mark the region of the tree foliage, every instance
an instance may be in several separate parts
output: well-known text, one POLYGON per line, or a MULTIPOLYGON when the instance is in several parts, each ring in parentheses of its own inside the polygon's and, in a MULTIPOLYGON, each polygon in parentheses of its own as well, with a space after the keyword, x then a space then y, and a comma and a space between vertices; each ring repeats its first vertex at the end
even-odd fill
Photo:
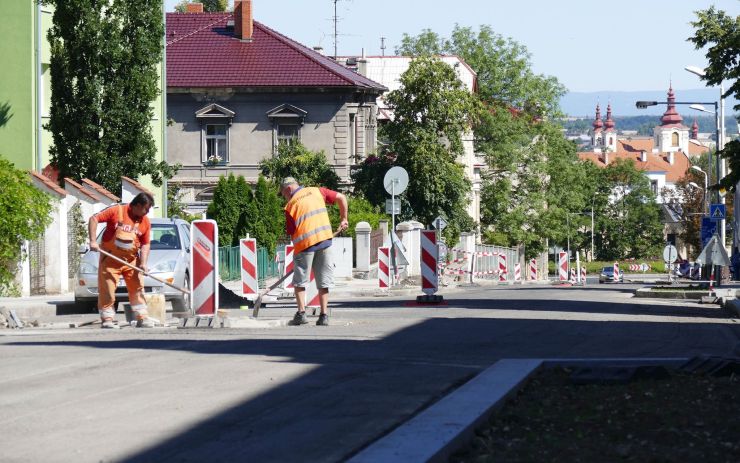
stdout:
POLYGON ((52 202, 51 197, 34 187, 31 182, 26 172, 15 168, 12 163, 0 156, 0 185, 2 185, 2 194, 0 194, 0 208, 3 212, 0 222, 0 296, 14 295, 15 291, 13 283, 18 264, 22 257, 22 245, 24 241, 36 239, 43 235, 45 228, 51 223, 52 202))
POLYGON ((624 258, 641 258, 657 255, 663 242, 663 226, 660 207, 656 202, 655 194, 651 191, 649 180, 642 171, 638 170, 632 160, 618 160, 601 169, 594 193, 594 211, 596 222, 595 238, 598 260, 612 260, 624 258))
MULTIPOLYGON (((709 85, 719 86, 724 80, 730 83, 723 96, 733 95, 736 99, 740 100, 740 15, 733 18, 724 11, 717 9, 713 6, 706 10, 697 11, 697 20, 691 23, 695 30, 694 35, 688 39, 698 50, 708 46, 706 54, 708 65, 702 78, 709 85)), ((736 139, 725 145, 724 149, 720 154, 728 159, 729 173, 721 182, 721 186, 730 191, 735 191, 737 185, 740 180, 740 140, 736 139)), ((740 112, 740 103, 733 108, 740 112)))
MULTIPOLYGON (((403 167, 409 172, 409 186, 401 197, 403 206, 400 216, 402 220, 413 219, 429 224, 439 214, 448 220, 450 234, 470 230, 471 220, 466 210, 471 183, 464 174, 464 167, 458 162, 464 151, 462 137, 469 129, 475 110, 475 102, 458 78, 453 68, 434 57, 422 56, 412 61, 408 69, 400 78, 401 87, 388 95, 386 101, 394 112, 394 119, 384 127, 384 133, 390 141, 389 151, 395 154, 394 165, 403 167)), ((378 158, 379 164, 368 161, 356 172, 355 178, 371 182, 359 186, 360 191, 369 191, 373 182, 372 176, 363 167, 375 173, 379 167, 385 168, 390 158, 378 158)))
POLYGON ((221 177, 214 191, 213 199, 207 210, 207 216, 217 222, 219 227, 219 241, 222 246, 236 246, 247 234, 256 239, 259 246, 266 247, 270 253, 274 253, 277 241, 284 233, 285 222, 277 186, 268 182, 264 177, 260 176, 253 190, 243 177, 231 175, 221 177))
POLYGON ((317 152, 308 149, 298 141, 290 144, 281 143, 275 156, 269 157, 260 162, 261 173, 277 184, 285 177, 294 177, 301 185, 310 186, 321 186, 336 190, 339 186, 340 179, 329 163, 323 151, 317 152))
POLYGON ((88 178, 113 191, 120 188, 120 176, 137 177, 150 174, 155 185, 161 185, 162 179, 171 177, 175 170, 163 162, 156 162, 156 147, 152 137, 150 124, 153 117, 152 103, 158 95, 158 66, 162 59, 162 38, 164 31, 161 4, 147 0, 42 0, 54 6, 53 24, 47 35, 51 46, 50 68, 52 93, 49 123, 45 127, 52 132, 53 144, 50 149, 51 160, 63 177, 88 178))
MULTIPOLYGON (((228 0, 199 0, 203 5, 203 10, 206 12, 222 12, 227 11, 228 5, 228 0)), ((188 4, 193 2, 189 0, 182 0, 174 6, 174 11, 181 13, 186 13, 188 4)))

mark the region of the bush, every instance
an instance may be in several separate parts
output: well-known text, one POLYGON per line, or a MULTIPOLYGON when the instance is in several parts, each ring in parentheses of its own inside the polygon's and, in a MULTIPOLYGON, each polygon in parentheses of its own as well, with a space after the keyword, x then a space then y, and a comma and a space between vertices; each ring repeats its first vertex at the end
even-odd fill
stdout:
POLYGON ((261 173, 277 184, 285 177, 294 177, 302 186, 321 186, 335 190, 339 187, 340 179, 328 162, 324 151, 316 152, 307 149, 299 141, 292 144, 280 143, 276 156, 269 156, 260 163, 261 173))
MULTIPOLYGON (((652 274, 659 273, 665 273, 666 271, 664 262, 660 260, 648 260, 633 259, 631 260, 617 260, 620 266, 620 271, 626 273, 644 273, 641 271, 629 271, 629 264, 640 264, 645 263, 651 267, 646 273, 652 274)), ((581 261, 581 266, 585 266, 589 275, 598 275, 603 267, 612 267, 615 261, 595 261, 591 262, 581 261)), ((557 263, 551 259, 548 262, 548 272, 552 275, 557 275, 557 263)), ((575 261, 571 260, 571 266, 575 267, 575 261)))
POLYGON ((0 296, 15 294, 14 287, 14 278, 18 264, 23 257, 21 247, 24 241, 37 239, 42 236, 46 227, 50 224, 52 207, 51 197, 33 186, 27 173, 15 168, 13 164, 0 156, 0 183, 3 187, 0 196, 0 209, 3 213, 3 218, 0 222, 0 296))
MULTIPOLYGON (((380 221, 389 217, 380 211, 380 208, 371 204, 368 200, 361 196, 347 195, 348 205, 348 216, 349 228, 343 233, 353 238, 355 237, 355 228, 358 223, 364 221, 369 223, 373 229, 377 229, 380 221)), ((339 225, 339 209, 335 206, 333 207, 329 206, 328 209, 333 231, 337 230, 339 225)))

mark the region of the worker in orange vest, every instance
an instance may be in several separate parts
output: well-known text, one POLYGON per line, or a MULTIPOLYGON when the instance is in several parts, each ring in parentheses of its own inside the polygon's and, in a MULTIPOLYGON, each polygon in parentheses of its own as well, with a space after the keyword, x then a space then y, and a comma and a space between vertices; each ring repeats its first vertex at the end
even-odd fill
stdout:
MULTIPOLYGON (((141 192, 130 203, 114 205, 92 216, 88 225, 90 249, 94 251, 103 250, 143 270, 147 271, 147 262, 150 250, 150 235, 151 225, 147 215, 154 203, 152 194, 141 192), (105 222, 106 227, 100 246, 96 239, 97 225, 105 222)), ((152 328, 155 323, 149 319, 146 302, 144 298, 144 275, 137 271, 101 253, 98 270, 98 308, 102 322, 102 329, 117 329, 118 325, 114 324, 115 312, 115 291, 121 277, 125 281, 132 310, 136 318, 138 327, 152 328)))
POLYGON ((327 326, 329 323, 327 311, 329 289, 334 286, 333 274, 334 266, 329 248, 332 244, 333 232, 325 204, 338 204, 340 219, 340 231, 348 228, 348 202, 346 196, 341 193, 325 188, 303 187, 292 177, 285 177, 280 186, 280 192, 287 201, 285 208, 286 231, 292 238, 294 249, 294 266, 293 283, 298 310, 293 318, 292 325, 301 325, 307 323, 305 312, 305 289, 309 282, 311 270, 313 269, 319 294, 320 314, 316 325, 327 326))

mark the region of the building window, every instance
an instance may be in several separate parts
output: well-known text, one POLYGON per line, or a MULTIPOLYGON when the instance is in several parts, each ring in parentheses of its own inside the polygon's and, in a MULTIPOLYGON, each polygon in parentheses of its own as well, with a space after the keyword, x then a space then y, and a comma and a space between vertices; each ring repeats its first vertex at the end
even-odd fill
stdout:
POLYGON ((227 124, 207 124, 205 132, 206 150, 206 162, 212 164, 228 163, 228 153, 227 124))
POLYGON ((650 180, 650 186, 653 193, 657 195, 658 193, 658 180, 650 180))
POLYGON ((679 134, 675 132, 671 134, 672 142, 672 146, 674 147, 678 147, 679 145, 679 134))
POLYGON ((349 117, 349 129, 348 127, 349 135, 348 139, 349 145, 349 160, 354 161, 357 153, 356 144, 357 146, 356 137, 357 126, 356 121, 356 114, 350 112, 349 117))
POLYGON ((291 145, 298 141, 300 133, 299 129, 299 125, 295 124, 286 124, 282 123, 277 126, 277 137, 278 145, 281 144, 291 145))

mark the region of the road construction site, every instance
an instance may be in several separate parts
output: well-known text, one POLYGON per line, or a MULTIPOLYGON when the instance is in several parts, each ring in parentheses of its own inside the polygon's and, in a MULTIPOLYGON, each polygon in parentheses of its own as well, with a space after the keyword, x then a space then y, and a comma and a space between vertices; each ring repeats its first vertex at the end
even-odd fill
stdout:
MULTIPOLYGON (((331 298, 331 326, 286 326, 296 308, 291 299, 269 301, 259 316, 265 325, 251 328, 182 327, 179 319, 166 328, 105 330, 79 322, 96 318, 95 314, 78 314, 62 303, 56 305, 68 313, 53 316, 54 323, 39 316, 38 327, 0 330, 0 381, 3 389, 0 443, 4 461, 344 461, 355 457, 357 461, 414 418, 455 394, 472 394, 464 386, 504 359, 519 361, 535 359, 635 359, 667 361, 701 355, 739 355, 740 328, 737 316, 716 305, 689 301, 634 299, 631 294, 640 286, 625 284, 562 288, 548 285, 443 287, 444 304, 420 307, 414 303, 418 288, 383 298, 341 286, 331 298), (77 328, 64 327, 64 323, 77 323, 77 328)), ((416 430, 400 440, 409 445, 427 446, 429 432, 416 430)), ((245 316, 237 309, 226 315, 245 316)), ((440 437, 445 434, 445 425, 439 424, 440 437)))

